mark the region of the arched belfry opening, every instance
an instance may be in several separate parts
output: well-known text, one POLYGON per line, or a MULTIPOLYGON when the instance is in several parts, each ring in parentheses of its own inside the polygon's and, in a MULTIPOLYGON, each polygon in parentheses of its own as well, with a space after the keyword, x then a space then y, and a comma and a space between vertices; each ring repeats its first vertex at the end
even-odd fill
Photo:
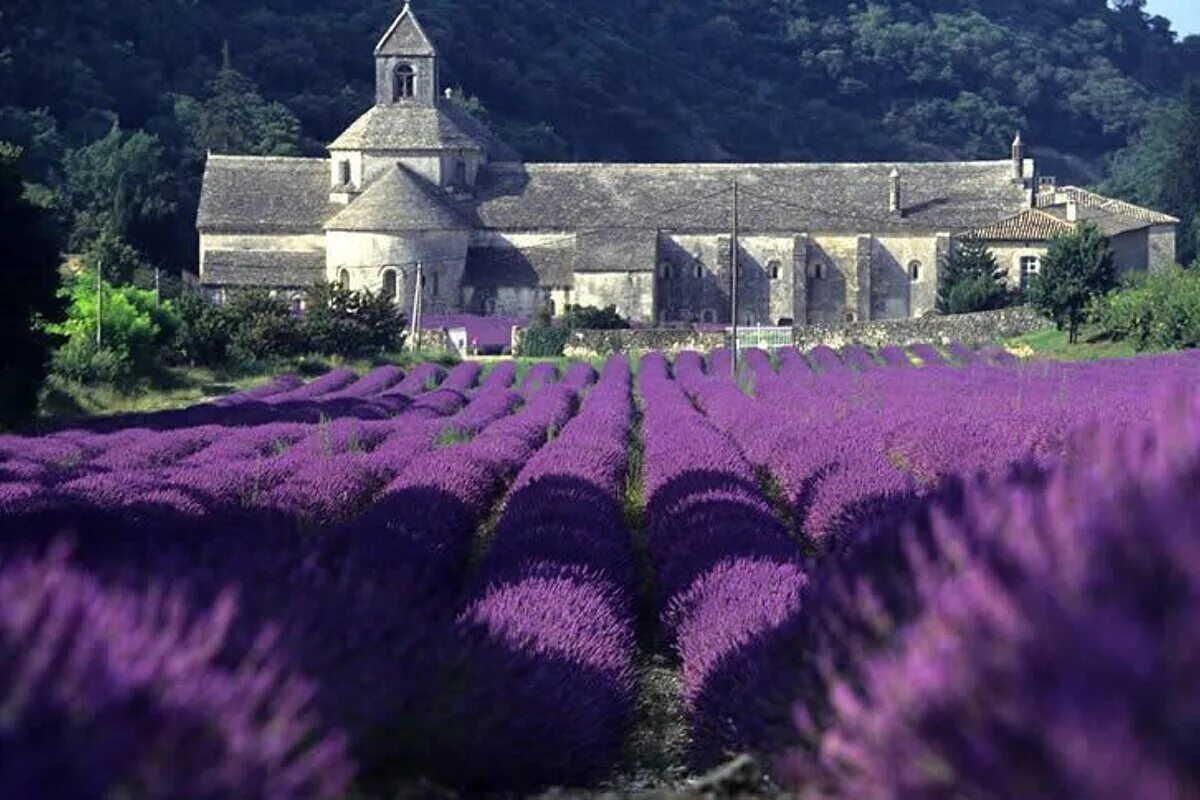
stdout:
POLYGON ((407 63, 401 63, 395 67, 393 78, 393 89, 392 98, 394 102, 410 99, 416 96, 416 85, 417 77, 416 72, 412 65, 407 63))

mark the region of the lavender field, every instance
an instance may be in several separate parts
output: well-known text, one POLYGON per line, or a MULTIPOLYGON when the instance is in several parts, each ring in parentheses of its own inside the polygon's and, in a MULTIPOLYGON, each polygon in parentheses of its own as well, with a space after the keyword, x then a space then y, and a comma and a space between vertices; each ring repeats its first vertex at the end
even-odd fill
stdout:
POLYGON ((0 798, 387 798, 444 788, 465 795, 530 793, 549 788, 686 791, 688 781, 748 752, 763 769, 751 791, 791 791, 810 798, 1200 798, 1200 351, 1094 364, 1019 362, 998 349, 916 347, 747 353, 735 378, 729 351, 556 367, 541 363, 520 376, 512 363, 333 372, 307 383, 288 375, 251 391, 185 410, 103 419, 36 437, 0 436, 0 798))

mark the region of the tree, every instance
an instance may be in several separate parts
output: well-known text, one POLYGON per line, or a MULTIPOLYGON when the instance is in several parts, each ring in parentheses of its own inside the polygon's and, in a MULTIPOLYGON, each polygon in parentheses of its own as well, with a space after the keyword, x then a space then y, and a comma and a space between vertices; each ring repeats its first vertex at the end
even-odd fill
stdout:
POLYGON ((83 254, 82 260, 84 269, 94 275, 99 270, 105 280, 114 285, 119 286, 132 285, 135 281, 135 277, 144 277, 146 273, 152 269, 144 260, 138 251, 122 239, 117 233, 110 229, 105 229, 83 254))
POLYGON ((937 303, 938 309, 942 314, 958 314, 997 309, 1005 306, 1008 301, 1008 294, 1004 281, 1004 272, 1000 268, 994 255, 982 240, 969 237, 955 240, 940 272, 937 303))
POLYGON ((230 66, 226 48, 224 65, 207 87, 208 95, 196 113, 194 136, 199 150, 228 154, 276 156, 296 155, 299 151, 300 123, 287 107, 279 103, 265 101, 254 82, 230 66))
POLYGON ((1094 300, 1108 293, 1117 286, 1117 277, 1113 253, 1109 242, 1098 225, 1088 220, 1079 224, 1074 232, 1058 236, 1051 240, 1046 257, 1042 261, 1040 274, 1034 278, 1029 295, 1032 305, 1052 319, 1060 330, 1067 330, 1070 343, 1077 342, 1079 328, 1086 317, 1086 310, 1094 300))
POLYGON ((599 330, 626 329, 630 327, 628 321, 621 317, 615 305, 610 305, 602 309, 592 306, 570 305, 566 311, 565 322, 567 327, 574 329, 599 330))
POLYGON ((58 285, 59 248, 43 211, 23 198, 23 189, 17 166, 21 151, 0 142, 0 253, 3 257, 6 288, 0 295, 0 412, 0 427, 11 427, 29 418, 36 408, 39 390, 45 377, 53 340, 45 326, 60 319, 63 307, 57 296, 58 285))
POLYGON ((84 249, 106 230, 137 247, 140 239, 151 237, 151 229, 168 221, 177 209, 174 174, 165 162, 163 148, 157 138, 143 131, 125 133, 114 123, 108 134, 95 142, 67 153, 64 161, 65 193, 75 216, 69 244, 75 250, 84 249))
POLYGON ((310 288, 307 294, 303 331, 308 348, 327 355, 340 355, 349 357, 369 355, 400 348, 404 338, 404 317, 392 300, 382 294, 349 290, 337 284, 319 283, 310 288))

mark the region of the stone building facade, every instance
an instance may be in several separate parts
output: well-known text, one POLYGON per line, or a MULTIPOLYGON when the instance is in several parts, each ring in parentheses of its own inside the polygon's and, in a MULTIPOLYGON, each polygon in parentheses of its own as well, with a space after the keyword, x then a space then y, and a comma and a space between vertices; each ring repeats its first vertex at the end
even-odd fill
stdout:
POLYGON ((1096 220, 1109 233, 1123 271, 1154 269, 1174 262, 1175 218, 1041 178, 1018 136, 1007 159, 975 162, 820 164, 669 164, 523 163, 512 149, 440 91, 436 49, 407 5, 376 46, 376 103, 329 146, 328 159, 208 156, 199 213, 200 283, 218 301, 236 287, 264 287, 296 299, 317 280, 385 293, 407 307, 417 289, 415 266, 422 265, 425 311, 527 316, 544 307, 560 315, 569 304, 615 307, 638 322, 730 322, 733 267, 738 268, 739 322, 769 325, 900 319, 927 315, 934 309, 939 268, 957 236, 980 235, 991 244, 1015 285, 1038 270, 1048 239, 1085 219, 1096 220))

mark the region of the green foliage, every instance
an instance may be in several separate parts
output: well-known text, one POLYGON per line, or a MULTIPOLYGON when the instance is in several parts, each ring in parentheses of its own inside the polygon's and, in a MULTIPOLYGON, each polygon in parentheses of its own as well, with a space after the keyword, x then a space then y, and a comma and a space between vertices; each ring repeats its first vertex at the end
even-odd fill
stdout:
POLYGON ((62 312, 62 304, 58 297, 58 245, 50 229, 46 213, 25 199, 18 169, 20 150, 0 141, 0 253, 7 285, 0 295, 0 392, 0 428, 7 428, 26 420, 36 408, 38 392, 45 377, 52 341, 44 323, 58 321, 62 312))
POLYGON ((82 261, 84 270, 93 274, 100 270, 105 280, 114 285, 121 286, 134 284, 137 277, 144 286, 147 274, 152 274, 152 269, 145 261, 137 250, 123 240, 112 229, 106 229, 94 240, 83 254, 82 261))
POLYGON ((554 323, 546 317, 538 317, 522 333, 514 356, 521 358, 551 358, 562 357, 571 331, 568 328, 554 323))
POLYGON ((171 303, 156 304, 153 292, 128 286, 116 287, 106 282, 98 283, 94 274, 84 271, 67 280, 59 294, 67 304, 66 320, 48 327, 51 332, 66 338, 66 344, 55 354, 54 367, 56 373, 70 380, 126 384, 161 370, 169 360, 178 325, 178 318, 171 303), (97 318, 99 304, 101 337, 97 343, 97 318))
POLYGON ((1131 341, 1139 351, 1179 349, 1200 347, 1200 271, 1173 268, 1168 271, 1140 277, 1124 289, 1097 300, 1090 311, 1091 321, 1108 336, 1114 339, 1131 341))
POLYGON ((80 250, 107 230, 127 241, 136 241, 173 215, 177 209, 176 187, 165 161, 164 151, 158 138, 142 131, 126 134, 114 123, 106 136, 66 153, 63 165, 65 194, 76 215, 69 240, 72 248, 80 250))
POLYGON ((293 357, 305 351, 305 341, 299 320, 284 299, 272 296, 265 290, 247 289, 233 293, 223 311, 234 321, 230 328, 228 349, 231 357, 244 362, 293 357))
POLYGON ((1004 272, 1000 268, 994 255, 988 248, 986 242, 970 238, 955 240, 949 256, 942 265, 938 290, 938 310, 945 314, 958 314, 992 310, 1004 307, 1008 302, 1008 294, 1004 281, 1004 272))
POLYGON ((217 366, 225 363, 229 358, 230 347, 237 320, 222 307, 215 304, 196 292, 183 292, 176 302, 176 307, 179 317, 179 324, 175 346, 181 358, 194 366, 217 366))
POLYGON ((335 284, 323 284, 310 287, 307 296, 303 333, 309 350, 325 354, 353 357, 375 354, 401 348, 405 337, 405 320, 395 303, 383 295, 365 291, 352 291, 335 284))
POLYGON ((1031 304, 1055 322, 1059 330, 1067 330, 1070 344, 1077 342, 1079 328, 1085 319, 1088 305, 1117 286, 1117 277, 1113 253, 1109 242, 1099 227, 1091 222, 1081 222, 1074 233, 1058 236, 1050 241, 1047 254, 1041 265, 1041 272, 1033 281, 1029 294, 1031 304))
POLYGON ((620 316, 615 305, 610 305, 602 309, 592 306, 569 305, 566 311, 565 320, 566 327, 573 329, 600 330, 626 329, 630 327, 629 322, 620 316))
POLYGON ((287 107, 279 103, 264 100, 254 82, 234 69, 226 63, 207 87, 209 97, 195 110, 194 127, 195 144, 199 150, 225 154, 279 156, 298 155, 299 149, 300 123, 287 107))
POLYGON ((1181 99, 1159 105, 1150 112, 1145 127, 1129 146, 1114 155, 1110 164, 1110 177, 1103 189, 1120 197, 1174 214, 1181 219, 1177 244, 1179 257, 1182 263, 1192 263, 1200 254, 1200 79, 1192 79, 1181 99))

